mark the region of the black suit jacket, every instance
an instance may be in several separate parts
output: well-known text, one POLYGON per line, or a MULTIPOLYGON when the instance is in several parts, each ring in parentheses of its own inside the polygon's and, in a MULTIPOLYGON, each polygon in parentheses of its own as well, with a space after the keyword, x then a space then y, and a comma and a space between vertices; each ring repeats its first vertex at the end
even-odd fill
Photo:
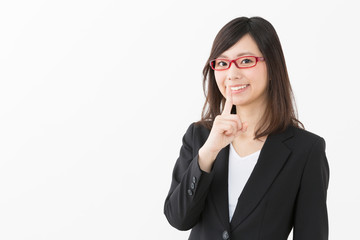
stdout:
POLYGON ((282 133, 269 135, 264 144, 257 163, 240 196, 231 223, 229 219, 228 192, 228 167, 229 145, 220 151, 214 163, 210 173, 202 172, 198 164, 198 151, 206 141, 210 131, 201 125, 192 123, 187 130, 183 138, 183 144, 180 150, 180 154, 174 167, 171 186, 164 207, 164 212, 170 224, 180 230, 187 230, 192 229, 189 239, 194 240, 213 240, 217 239, 246 240, 286 240, 293 226, 293 240, 323 240, 328 239, 328 222, 326 200, 329 177, 329 168, 325 153, 325 142, 323 138, 301 129, 290 127, 282 133))

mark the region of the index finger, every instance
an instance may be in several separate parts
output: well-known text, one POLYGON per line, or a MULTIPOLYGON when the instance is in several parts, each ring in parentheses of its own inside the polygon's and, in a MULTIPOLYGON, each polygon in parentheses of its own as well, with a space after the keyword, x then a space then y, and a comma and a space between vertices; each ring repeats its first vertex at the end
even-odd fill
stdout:
POLYGON ((226 87, 226 100, 223 112, 222 111, 222 115, 227 114, 231 114, 232 104, 233 106, 232 100, 232 96, 230 87, 226 87))

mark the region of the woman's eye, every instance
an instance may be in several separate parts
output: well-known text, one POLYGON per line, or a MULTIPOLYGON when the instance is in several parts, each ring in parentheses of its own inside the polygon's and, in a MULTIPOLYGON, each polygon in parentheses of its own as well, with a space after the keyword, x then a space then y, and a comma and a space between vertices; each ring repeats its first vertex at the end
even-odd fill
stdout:
POLYGON ((227 62, 221 61, 219 63, 218 61, 218 66, 222 67, 226 67, 227 66, 227 62))
POLYGON ((244 58, 241 62, 241 64, 247 64, 252 63, 252 60, 247 58, 245 60, 244 58))

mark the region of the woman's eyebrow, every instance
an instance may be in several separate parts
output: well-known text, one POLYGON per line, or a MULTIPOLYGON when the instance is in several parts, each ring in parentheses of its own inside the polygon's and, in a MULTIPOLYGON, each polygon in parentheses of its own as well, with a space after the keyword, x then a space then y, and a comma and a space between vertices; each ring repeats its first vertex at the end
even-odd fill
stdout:
POLYGON ((248 55, 247 56, 251 55, 249 56, 254 56, 255 54, 251 52, 243 52, 245 53, 241 53, 237 55, 237 57, 244 56, 248 55))
MULTIPOLYGON (((244 52, 237 54, 236 57, 247 56, 251 55, 249 56, 255 56, 255 54, 251 52, 244 52)), ((227 59, 229 58, 225 55, 221 55, 217 58, 223 58, 227 59)))

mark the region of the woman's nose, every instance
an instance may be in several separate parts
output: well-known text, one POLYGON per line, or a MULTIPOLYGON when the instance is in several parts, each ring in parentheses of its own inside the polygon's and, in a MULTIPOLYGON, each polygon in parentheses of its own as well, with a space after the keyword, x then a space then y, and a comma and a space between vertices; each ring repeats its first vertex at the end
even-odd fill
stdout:
POLYGON ((227 71, 227 79, 231 80, 238 79, 240 78, 241 74, 241 70, 238 68, 236 66, 234 62, 232 62, 230 67, 227 71))

